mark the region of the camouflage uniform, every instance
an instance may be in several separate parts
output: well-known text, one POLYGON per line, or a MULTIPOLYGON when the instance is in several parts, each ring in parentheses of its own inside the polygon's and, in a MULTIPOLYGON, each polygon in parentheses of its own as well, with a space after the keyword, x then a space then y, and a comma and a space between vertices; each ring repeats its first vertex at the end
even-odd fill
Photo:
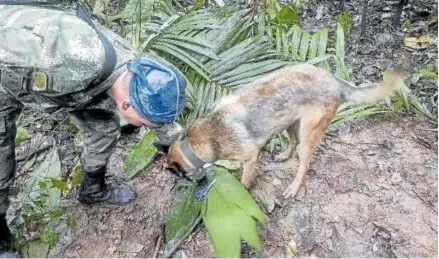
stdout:
MULTIPOLYGON (((84 182, 93 181, 102 187, 107 163, 116 143, 120 130, 119 120, 114 102, 107 96, 107 90, 126 69, 126 62, 141 55, 121 37, 100 25, 95 24, 113 45, 117 55, 117 63, 111 75, 96 87, 88 88, 89 84, 100 74, 105 57, 104 47, 96 31, 84 21, 76 17, 75 12, 31 6, 7 5, 0 5, 0 89, 0 215, 5 214, 8 206, 7 192, 14 179, 15 167, 14 141, 16 133, 16 120, 24 105, 50 113, 63 109, 70 113, 83 133, 84 147, 81 159, 84 172, 84 182), (46 85, 39 83, 38 78, 29 77, 30 72, 44 71, 49 77, 46 85)), ((93 195, 96 189, 91 188, 83 192, 93 195)))

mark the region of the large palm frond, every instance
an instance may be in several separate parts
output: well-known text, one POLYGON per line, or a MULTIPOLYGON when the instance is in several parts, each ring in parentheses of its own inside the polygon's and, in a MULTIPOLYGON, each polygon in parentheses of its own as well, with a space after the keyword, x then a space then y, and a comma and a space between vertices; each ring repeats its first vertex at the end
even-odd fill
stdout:
POLYGON ((139 48, 144 52, 178 66, 185 75, 188 80, 186 109, 182 116, 182 122, 186 122, 187 126, 191 125, 198 117, 204 115, 217 99, 234 89, 251 82, 269 72, 290 63, 278 58, 277 54, 273 51, 271 42, 266 38, 258 36, 249 37, 254 24, 252 9, 238 11, 227 8, 221 8, 202 10, 186 13, 179 11, 173 12, 168 6, 162 10, 155 10, 146 22, 141 16, 137 27, 141 27, 141 35, 137 34, 136 26, 125 36, 135 43, 140 42, 139 48))

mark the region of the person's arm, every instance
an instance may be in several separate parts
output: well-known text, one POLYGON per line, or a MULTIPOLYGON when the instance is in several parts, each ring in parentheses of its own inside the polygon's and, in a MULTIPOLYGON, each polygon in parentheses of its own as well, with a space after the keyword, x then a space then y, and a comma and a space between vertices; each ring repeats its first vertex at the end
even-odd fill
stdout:
POLYGON ((161 151, 166 153, 168 148, 174 143, 178 140, 181 140, 185 135, 185 130, 177 123, 175 122, 171 124, 166 124, 160 127, 151 129, 156 132, 157 136, 157 141, 155 142, 155 146, 161 151))

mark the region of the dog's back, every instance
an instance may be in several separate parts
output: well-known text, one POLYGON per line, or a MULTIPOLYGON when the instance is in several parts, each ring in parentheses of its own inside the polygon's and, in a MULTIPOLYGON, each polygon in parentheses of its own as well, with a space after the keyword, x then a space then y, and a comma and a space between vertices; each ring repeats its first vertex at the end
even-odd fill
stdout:
MULTIPOLYGON (((215 106, 215 112, 220 110, 224 112, 225 122, 233 128, 242 128, 236 124, 242 124, 248 133, 248 137, 255 139, 258 145, 264 143, 275 134, 285 129, 301 117, 302 112, 316 107, 321 107, 329 102, 338 102, 341 98, 341 90, 336 79, 329 73, 310 65, 303 64, 283 68, 245 87, 240 89, 234 94, 224 98, 215 106)), ((242 134, 243 128, 239 132, 242 134)))
POLYGON ((368 87, 360 89, 324 70, 308 64, 301 64, 284 67, 238 90, 234 94, 224 97, 216 106, 214 111, 222 110, 226 124, 237 130, 239 134, 245 135, 243 125, 247 134, 246 138, 253 138, 259 145, 264 143, 274 135, 287 128, 305 114, 310 114, 314 109, 319 111, 330 105, 338 107, 340 102, 345 100, 360 103, 373 103, 382 99, 394 90, 397 80, 402 79, 392 73, 389 79, 381 83, 381 87, 377 84, 372 84, 368 87))

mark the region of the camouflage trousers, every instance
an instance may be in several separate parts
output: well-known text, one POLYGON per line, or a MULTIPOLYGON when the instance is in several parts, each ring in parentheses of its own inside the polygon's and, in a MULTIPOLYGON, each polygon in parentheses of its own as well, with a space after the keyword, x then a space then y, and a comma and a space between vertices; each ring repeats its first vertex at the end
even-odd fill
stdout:
MULTIPOLYGON (((110 110, 95 108, 70 110, 73 120, 83 134, 83 151, 81 157, 81 162, 84 174, 84 181, 103 182, 108 161, 116 145, 120 132, 119 117, 114 111, 110 110)), ((9 206, 8 192, 11 186, 14 182, 16 168, 15 151, 16 121, 20 113, 23 108, 23 104, 6 94, 0 91, 0 216, 5 214, 9 206)))

